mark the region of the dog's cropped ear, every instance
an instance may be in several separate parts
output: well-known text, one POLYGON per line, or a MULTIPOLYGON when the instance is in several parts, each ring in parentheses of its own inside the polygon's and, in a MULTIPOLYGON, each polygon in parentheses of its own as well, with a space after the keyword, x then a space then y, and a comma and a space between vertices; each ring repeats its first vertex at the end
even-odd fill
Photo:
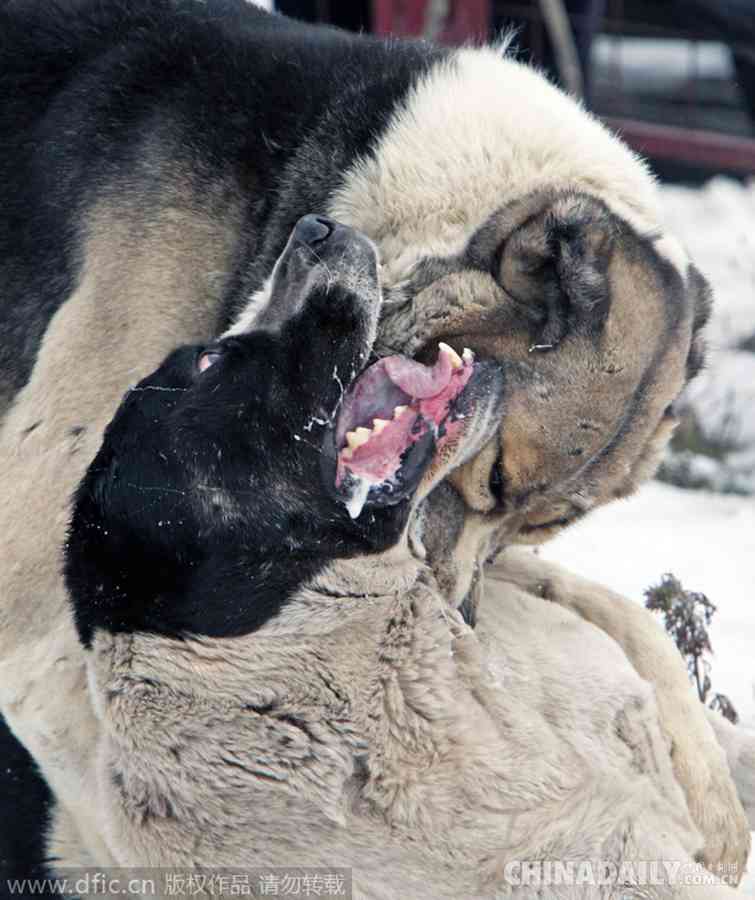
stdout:
POLYGON ((534 316, 539 324, 536 343, 545 347, 557 345, 573 329, 582 332, 599 330, 607 317, 610 304, 610 293, 607 273, 617 226, 616 219, 600 201, 586 195, 574 192, 560 195, 545 209, 532 216, 511 234, 502 247, 498 277, 501 285, 517 304, 521 305, 527 316, 534 316))

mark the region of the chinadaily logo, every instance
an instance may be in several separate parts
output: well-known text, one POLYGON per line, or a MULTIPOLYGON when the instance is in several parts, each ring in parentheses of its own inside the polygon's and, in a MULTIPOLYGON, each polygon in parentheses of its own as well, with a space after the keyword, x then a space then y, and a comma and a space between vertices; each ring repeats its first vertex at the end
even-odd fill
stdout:
POLYGON ((719 865, 713 872, 698 863, 657 860, 651 861, 635 860, 618 863, 612 861, 590 860, 526 860, 508 862, 504 869, 504 881, 508 886, 536 888, 564 886, 627 887, 715 885, 736 885, 740 879, 737 865, 719 865))

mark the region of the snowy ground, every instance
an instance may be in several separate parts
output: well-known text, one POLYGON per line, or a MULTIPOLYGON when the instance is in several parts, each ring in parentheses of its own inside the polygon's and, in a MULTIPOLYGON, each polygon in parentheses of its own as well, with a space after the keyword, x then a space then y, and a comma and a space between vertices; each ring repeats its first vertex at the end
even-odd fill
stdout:
MULTIPOLYGON (((655 481, 643 488, 634 498, 605 507, 540 550, 541 554, 643 603, 643 590, 659 582, 664 572, 674 573, 688 590, 703 591, 718 608, 710 630, 714 654, 711 673, 714 690, 728 694, 739 713, 742 725, 755 729, 755 497, 683 489, 655 481)), ((743 489, 755 490, 750 461, 755 462, 755 339, 750 350, 736 349, 755 336, 755 186, 744 187, 727 179, 714 179, 701 191, 669 186, 664 193, 668 225, 686 244, 694 260, 712 282, 716 295, 716 309, 710 329, 710 368, 688 394, 702 425, 713 433, 720 431, 722 418, 735 433, 737 448, 720 463, 706 456, 695 458, 695 464, 742 478, 743 489)), ((755 898, 755 874, 750 874, 743 891, 755 898)), ((748 867, 755 871, 755 856, 748 867)))
POLYGON ((687 589, 704 592, 718 607, 709 631, 714 653, 711 674, 714 689, 727 694, 738 710, 742 723, 755 728, 755 700, 753 696, 755 670, 755 500, 680 489, 654 481, 629 500, 615 503, 598 511, 541 549, 539 553, 643 603, 643 590, 659 582, 663 573, 673 572, 687 589))
POLYGON ((716 177, 702 189, 695 190, 677 186, 663 187, 665 215, 668 228, 684 242, 692 258, 708 277, 715 288, 716 304, 714 318, 709 329, 709 336, 715 350, 730 347, 755 333, 755 184, 744 186, 728 178, 716 177))

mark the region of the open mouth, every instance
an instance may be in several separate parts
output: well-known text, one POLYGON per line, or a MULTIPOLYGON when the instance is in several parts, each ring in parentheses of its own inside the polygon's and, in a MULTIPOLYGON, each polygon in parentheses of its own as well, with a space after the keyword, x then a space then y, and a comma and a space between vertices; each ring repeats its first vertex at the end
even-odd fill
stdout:
POLYGON ((381 359, 365 370, 350 386, 343 400, 335 432, 337 457, 336 488, 350 496, 346 504, 351 518, 358 518, 366 502, 385 505, 399 502, 421 477, 437 446, 450 436, 450 431, 459 420, 455 408, 455 402, 472 376, 474 369, 474 355, 466 348, 461 356, 448 345, 440 343, 438 359, 433 366, 426 366, 403 356, 392 356, 381 359))

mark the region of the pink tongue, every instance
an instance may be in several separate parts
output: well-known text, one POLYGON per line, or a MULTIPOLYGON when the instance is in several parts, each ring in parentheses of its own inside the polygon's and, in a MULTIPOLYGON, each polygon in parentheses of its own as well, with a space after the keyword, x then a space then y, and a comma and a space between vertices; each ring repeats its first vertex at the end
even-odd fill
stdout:
POLYGON ((435 365, 431 367, 425 366, 410 359, 400 356, 384 357, 383 362, 386 373, 394 384, 412 398, 421 399, 435 396, 445 389, 450 381, 453 369, 450 359, 446 353, 440 353, 435 365))

